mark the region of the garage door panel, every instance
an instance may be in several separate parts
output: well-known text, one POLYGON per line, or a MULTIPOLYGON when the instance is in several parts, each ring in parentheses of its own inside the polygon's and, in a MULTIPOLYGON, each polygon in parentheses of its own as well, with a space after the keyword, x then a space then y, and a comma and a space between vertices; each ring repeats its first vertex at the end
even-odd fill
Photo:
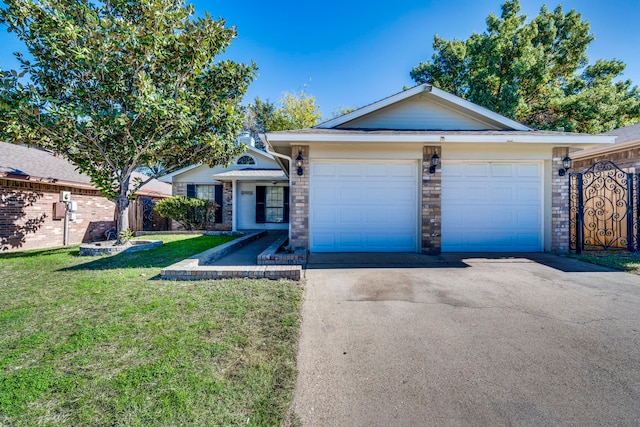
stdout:
POLYGON ((509 164, 492 164, 490 170, 491 168, 491 177, 498 178, 502 177, 505 178, 512 178, 514 173, 513 170, 513 165, 509 164))
POLYGON ((382 251, 415 252, 417 248, 418 229, 418 161, 393 161, 389 162, 361 161, 338 163, 332 176, 326 173, 332 169, 319 166, 332 162, 314 161, 311 166, 310 187, 310 246, 311 252, 377 252, 382 251), (338 189, 336 194, 322 189, 329 188, 338 189), (321 170, 323 174, 315 174, 315 170, 321 170))
POLYGON ((533 205, 539 205, 541 199, 540 188, 536 186, 521 186, 517 192, 517 200, 520 202, 528 202, 533 205))
POLYGON ((480 251, 485 252, 542 251, 542 168, 540 163, 487 163, 483 165, 476 163, 444 163, 442 170, 442 251, 480 251))
POLYGON ((486 164, 468 164, 463 168, 464 172, 463 177, 486 177, 490 176, 490 165, 486 164))
POLYGON ((541 178, 541 168, 536 164, 517 164, 517 178, 533 178, 537 179, 541 178))

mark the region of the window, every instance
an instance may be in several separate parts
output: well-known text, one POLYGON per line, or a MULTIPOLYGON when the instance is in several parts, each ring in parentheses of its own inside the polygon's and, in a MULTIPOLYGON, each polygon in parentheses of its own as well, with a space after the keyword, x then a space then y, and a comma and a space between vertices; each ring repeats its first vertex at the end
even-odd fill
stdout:
POLYGON ((239 157, 236 162, 237 165, 255 165, 255 159, 248 155, 242 155, 244 156, 239 157))
POLYGON ((264 186, 256 186, 256 223, 289 223, 289 187, 282 187, 274 186, 270 187, 264 186))
POLYGON ((205 185, 187 184, 187 196, 201 199, 214 201, 218 204, 218 208, 216 209, 214 223, 223 223, 222 217, 223 215, 222 209, 223 201, 223 189, 222 185, 205 185))

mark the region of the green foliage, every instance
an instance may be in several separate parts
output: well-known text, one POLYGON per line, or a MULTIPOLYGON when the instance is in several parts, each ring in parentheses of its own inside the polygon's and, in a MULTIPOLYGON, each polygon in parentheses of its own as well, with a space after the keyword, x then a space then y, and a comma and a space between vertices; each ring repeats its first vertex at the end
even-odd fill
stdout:
POLYGON ((209 223, 215 221, 215 210, 220 206, 212 201, 182 196, 173 196, 175 197, 166 198, 156 203, 155 208, 162 216, 177 221, 187 230, 204 230, 209 223))
POLYGON ((261 99, 256 97, 253 104, 249 105, 247 113, 247 121, 249 129, 255 134, 270 132, 307 128, 315 126, 321 119, 320 109, 316 102, 316 98, 308 95, 303 91, 296 93, 285 93, 279 101, 279 105, 261 99))
POLYGON ((508 0, 503 4, 500 18, 491 13, 486 20, 487 28, 483 34, 474 33, 466 40, 448 40, 435 36, 433 44, 434 53, 430 61, 422 62, 411 70, 410 75, 417 83, 430 83, 440 88, 535 128, 554 129, 561 127, 568 131, 597 133, 632 124, 640 120, 640 90, 629 80, 619 80, 625 69, 624 62, 617 60, 599 60, 588 66, 587 49, 594 38, 588 22, 583 20, 575 10, 565 13, 560 5, 552 11, 543 6, 538 15, 528 22, 526 15, 520 13, 520 0, 508 0))
POLYGON ((334 109, 332 113, 332 117, 335 118, 345 115, 352 112, 356 110, 356 108, 352 107, 345 106, 341 106, 335 109, 334 109))
POLYGON ((130 229, 129 228, 122 230, 119 234, 121 241, 125 243, 129 241, 134 237, 134 232, 130 229))
POLYGON ((228 163, 243 150, 234 143, 243 125, 243 114, 240 102, 255 74, 256 66, 215 58, 224 52, 236 35, 235 28, 225 27, 225 21, 208 16, 194 18, 194 8, 183 0, 94 1, 90 0, 6 0, 0 11, 0 21, 25 44, 33 60, 16 55, 30 81, 26 81, 15 71, 0 71, 0 139, 25 143, 52 149, 74 162, 106 196, 118 200, 118 231, 127 228, 128 197, 144 182, 130 183, 131 173, 140 166, 162 165, 165 174, 190 164, 205 162, 211 165, 228 163))

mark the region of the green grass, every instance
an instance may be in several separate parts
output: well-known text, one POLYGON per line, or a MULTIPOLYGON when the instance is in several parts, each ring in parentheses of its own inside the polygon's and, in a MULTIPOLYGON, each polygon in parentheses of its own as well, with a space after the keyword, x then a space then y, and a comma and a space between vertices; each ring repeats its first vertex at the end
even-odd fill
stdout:
POLYGON ((43 425, 87 426, 266 425, 296 424, 291 408, 296 373, 295 356, 300 319, 301 289, 295 282, 244 279, 194 282, 179 282, 158 280, 160 269, 181 259, 228 241, 228 237, 183 235, 179 236, 153 236, 164 240, 165 246, 153 250, 100 258, 78 257, 78 247, 6 254, 0 256, 0 425, 22 426, 43 425))
POLYGON ((614 269, 640 275, 640 254, 636 253, 601 253, 597 254, 589 254, 571 255, 575 258, 590 263, 608 267, 614 269))

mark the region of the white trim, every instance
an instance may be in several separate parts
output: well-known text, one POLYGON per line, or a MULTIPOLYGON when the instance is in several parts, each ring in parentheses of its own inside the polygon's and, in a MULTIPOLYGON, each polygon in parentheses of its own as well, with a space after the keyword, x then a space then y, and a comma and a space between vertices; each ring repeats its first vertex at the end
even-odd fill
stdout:
POLYGON ((432 85, 426 84, 422 84, 396 94, 347 114, 317 125, 316 128, 325 129, 335 128, 341 125, 369 114, 418 94, 425 92, 432 96, 474 113, 505 126, 514 130, 527 131, 531 131, 534 129, 466 100, 442 90, 432 85))
POLYGON ((202 165, 202 163, 198 163, 180 169, 176 171, 169 173, 158 178, 157 179, 162 182, 166 182, 171 183, 173 182, 173 177, 196 168, 202 165))
POLYGON ((269 134, 269 141, 274 142, 296 142, 304 144, 310 142, 322 142, 331 143, 354 142, 373 143, 378 142, 385 143, 389 142, 426 143, 503 143, 507 144, 516 143, 538 143, 562 145, 597 145, 613 143, 615 137, 606 135, 586 135, 582 134, 568 135, 538 135, 533 130, 530 134, 520 135, 506 134, 502 135, 498 134, 483 135, 475 134, 450 134, 444 133, 440 135, 431 133, 427 134, 414 133, 408 134, 397 133, 379 134, 362 132, 352 133, 346 132, 342 133, 301 133, 289 132, 277 134, 269 134))
POLYGON ((636 139, 631 141, 616 143, 602 147, 597 147, 590 149, 586 149, 582 151, 570 153, 570 157, 575 160, 579 160, 590 157, 603 154, 607 154, 619 151, 627 150, 627 149, 635 147, 640 147, 640 139, 636 139))
POLYGON ((494 112, 488 109, 442 90, 434 86, 432 86, 430 93, 434 96, 447 101, 465 109, 470 110, 493 121, 500 123, 514 130, 527 131, 533 131, 533 129, 525 125, 494 112))

